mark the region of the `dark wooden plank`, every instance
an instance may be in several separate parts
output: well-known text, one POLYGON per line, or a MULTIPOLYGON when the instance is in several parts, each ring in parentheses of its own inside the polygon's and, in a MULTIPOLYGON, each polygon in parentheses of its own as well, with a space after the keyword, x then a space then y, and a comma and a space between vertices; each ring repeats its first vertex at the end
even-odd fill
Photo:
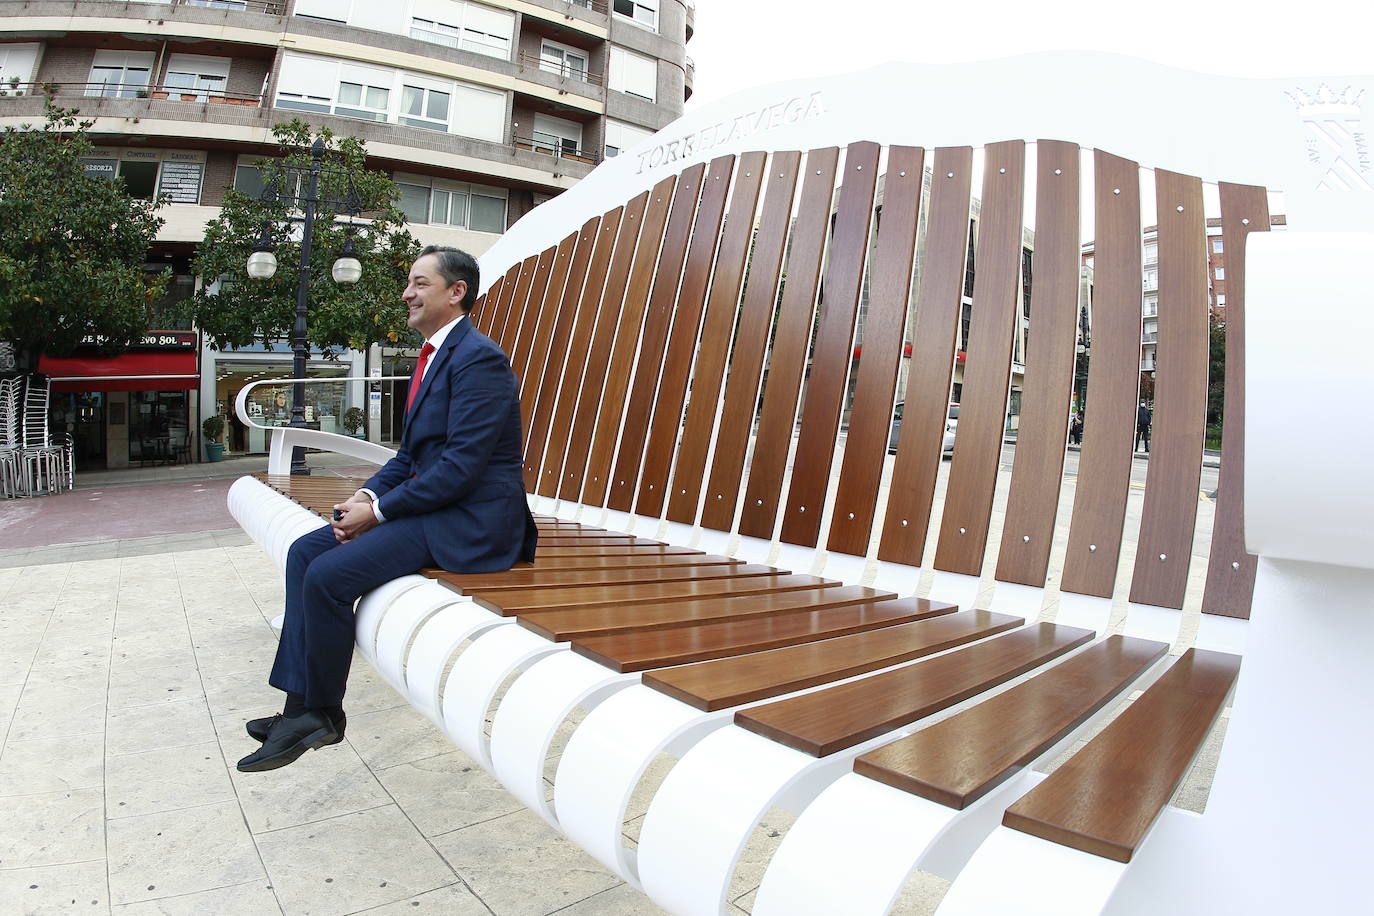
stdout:
POLYGON ((572 558, 662 556, 699 555, 703 553, 694 549, 672 545, 622 543, 608 546, 548 546, 541 543, 537 550, 537 560, 559 558, 572 558))
POLYGON ((618 448, 606 504, 617 511, 629 511, 645 445, 644 431, 648 426, 655 402, 670 329, 675 326, 679 298, 687 300, 681 307, 692 311, 693 286, 691 274, 700 272, 703 246, 712 250, 725 194, 720 177, 723 171, 727 177, 734 157, 726 157, 711 162, 711 173, 704 176, 700 164, 682 174, 673 202, 657 266, 648 268, 653 276, 653 291, 646 311, 634 378, 625 407, 625 429, 636 433, 624 436, 618 448), (711 233, 704 238, 693 234, 694 222, 703 222, 702 231, 711 233), (689 280, 682 281, 686 264, 689 280), (715 216, 715 228, 710 227, 712 212, 715 216))
POLYGON ((1130 596, 1132 602, 1182 609, 1192 555, 1205 431, 1208 364, 1208 329, 1207 258, 1201 182, 1196 178, 1156 169, 1159 274, 1155 396, 1150 455, 1130 596))
MULTIPOLYGON (((743 473, 745 455, 757 405, 764 355, 777 301, 782 261, 800 163, 800 152, 775 152, 768 170, 768 187, 748 269, 748 281, 732 354, 702 522, 703 526, 727 531, 732 527, 743 473)), ((676 479, 699 480, 705 478, 706 442, 698 443, 696 434, 685 436, 677 458, 676 479)), ((694 497, 680 486, 671 493, 667 516, 670 520, 688 524, 695 522, 699 493, 694 497)), ((688 426, 694 424, 689 406, 688 426)))
POLYGON ((519 315, 528 296, 529 285, 532 281, 532 271, 538 256, 531 256, 513 267, 515 274, 514 278, 509 278, 496 316, 488 336, 499 344, 505 349, 507 342, 506 333, 509 328, 513 334, 512 320, 518 325, 519 315))
MULTIPOLYGON (((537 557, 535 562, 519 564, 511 569, 533 572, 573 570, 604 571, 620 571, 642 569, 690 568, 699 566, 744 565, 744 561, 735 558, 701 554, 675 555, 537 557)), ((431 578, 438 578, 442 575, 456 575, 440 569, 424 569, 421 573, 431 578)), ((505 575, 503 572, 490 575, 505 575)))
POLYGON ((1085 414, 1085 425, 1061 590, 1110 598, 1116 579, 1130 477, 1139 383, 1142 295, 1141 232, 1138 164, 1097 150, 1094 154, 1095 211, 1094 280, 1091 347, 1085 414))
POLYGON ((598 309, 611 279, 611 258, 624 208, 617 207, 605 214, 601 219, 579 306, 579 320, 575 322, 567 360, 559 387, 560 393, 547 443, 537 491, 541 496, 557 497, 563 469, 569 451, 574 419, 592 348, 593 334, 603 317, 598 309))
MULTIPOLYGON (((596 326, 579 395, 567 452, 564 459, 558 496, 562 499, 577 500, 583 488, 586 468, 597 424, 605 375, 603 368, 611 357, 614 338, 619 325, 637 240, 649 199, 648 191, 631 200, 625 207, 618 231, 608 279, 596 313, 596 326)), ((656 186, 653 192, 656 199, 671 193, 676 177, 670 176, 656 186)))
MULTIPOLYGON (((759 417, 757 442, 766 444, 753 452, 739 525, 740 534, 766 539, 772 539, 782 481, 786 468, 787 446, 793 435, 801 382, 817 300, 821 264, 825 246, 838 157, 837 147, 809 151, 805 165, 802 198, 792 235, 780 308, 759 417)), ((726 485, 713 474, 711 493, 718 495, 725 491, 726 485)))
POLYGON ((679 195, 696 196, 704 166, 699 164, 684 171, 679 178, 669 177, 654 187, 637 245, 614 344, 604 370, 605 379, 593 442, 584 477, 582 503, 599 507, 605 504, 609 480, 629 393, 628 389, 651 287, 676 183, 679 195))
POLYGON ((784 571, 773 571, 779 574, 671 583, 610 586, 585 586, 523 590, 483 589, 471 590, 475 602, 503 616, 513 616, 531 612, 655 602, 685 601, 738 595, 788 591, 823 587, 828 581, 813 576, 788 574, 784 571))
MULTIPOLYGON (((721 237, 713 273, 709 257, 699 261, 689 255, 688 270, 650 426, 642 478, 635 504, 635 512, 656 518, 662 514, 668 490, 668 478, 675 450, 690 448, 700 453, 702 464, 711 439, 723 371, 737 312, 746 258, 752 237, 766 154, 749 152, 740 160, 724 231, 720 231, 720 218, 704 226, 699 216, 697 234, 715 229, 721 237), (699 305, 709 275, 710 292, 703 315, 699 305), (691 379, 691 401, 683 421, 683 402, 687 395, 689 371, 691 379)), ((683 498, 700 493, 701 474, 695 476, 678 474, 673 485, 683 498)), ((727 174, 720 176, 722 186, 730 178, 727 174)))
MULTIPOLYGON (((1092 631, 1052 624, 1036 624, 928 661, 736 713, 735 724, 818 758, 842 750, 947 708, 1053 660, 1092 639, 1092 631)), ((969 611, 844 639, 856 640, 894 636, 903 629, 936 628, 971 614, 989 613, 969 611)), ((901 661, 906 652, 897 652, 892 661, 901 661)))
POLYGON ((1268 194, 1264 188, 1223 183, 1219 187, 1222 216, 1222 240, 1227 272, 1226 278, 1224 416, 1221 462, 1206 583, 1201 612, 1249 619, 1258 558, 1246 552, 1244 541, 1244 427, 1246 403, 1245 390, 1245 258, 1248 233, 1269 230, 1268 194))
POLYGON ((660 545, 661 542, 650 539, 636 537, 632 535, 613 535, 605 537, 568 537, 552 536, 540 538, 540 547, 592 547, 641 545, 639 546, 660 545))
POLYGON ((524 475, 527 490, 533 490, 539 479, 539 470, 552 421, 551 412, 558 396, 565 366, 569 358, 569 339, 574 321, 579 313, 579 305, 595 240, 598 234, 599 217, 595 217, 583 224, 573 252, 567 263, 563 294, 549 337, 537 336, 535 346, 547 350, 537 392, 531 403, 531 416, 525 417, 522 409, 522 422, 526 426, 524 475))
POLYGON ((1114 635, 1017 686, 913 734, 855 759, 855 772, 885 784, 960 810, 982 797, 1049 749, 1117 696, 1168 650, 1168 644, 1114 635))
POLYGON ((564 293, 570 272, 572 256, 581 234, 576 231, 563 239, 556 248, 554 258, 547 268, 548 280, 541 291, 543 277, 537 275, 534 289, 531 294, 531 306, 536 294, 542 292, 542 303, 533 322, 527 322, 526 327, 533 326, 528 338, 523 327, 517 350, 512 356, 512 366, 521 384, 520 409, 523 441, 527 441, 540 386, 552 349, 548 344, 564 300, 564 293))
POLYGON ((1032 332, 1027 350, 1019 431, 996 572, 998 580, 1039 587, 1045 584, 1062 479, 1077 335, 1080 261, 1079 201, 1080 191, 1079 148, 1074 144, 1041 139, 1037 144, 1036 222, 1031 297, 1032 332))
POLYGON ((480 589, 524 590, 587 586, 631 585, 657 583, 705 581, 723 578, 746 578, 777 573, 772 567, 733 562, 727 557, 698 557, 698 565, 664 567, 660 566, 594 570, 542 569, 523 569, 487 574, 466 574, 446 573, 435 577, 451 588, 465 594, 474 593, 480 589))
POLYGON ((551 261, 555 249, 549 249, 539 254, 531 256, 525 260, 512 304, 509 316, 502 331, 501 345, 513 362, 518 351, 520 335, 526 324, 535 320, 542 295, 535 293, 539 276, 547 279, 547 270, 540 272, 539 265, 551 261))
POLYGON ((1240 666, 1239 656, 1191 648, 1155 683, 1085 747, 1005 812, 1003 822, 1008 827, 1116 861, 1129 862, 1142 838, 1178 786, 1224 705, 1240 666))
POLYGON ((841 586, 827 582, 825 587, 750 595, 729 596, 667 603, 653 602, 597 608, 521 613, 517 621, 522 625, 554 641, 580 640, 625 632, 712 625, 718 623, 771 617, 776 615, 869 603, 891 597, 890 593, 859 586, 841 586))
POLYGON ((506 275, 497 278, 486 293, 481 296, 475 304, 470 317, 474 326, 485 333, 491 315, 495 310, 506 281, 506 275))
POLYGON ((987 145, 985 153, 981 211, 976 246, 976 273, 967 353, 963 373, 961 408, 935 559, 936 568, 978 577, 984 556, 1005 427, 1012 352, 1017 313, 1022 243, 1025 155, 1022 140, 987 145))
POLYGON ((852 359, 854 332, 873 215, 873 203, 880 149, 877 144, 862 142, 847 147, 835 228, 832 236, 820 310, 819 325, 809 367, 800 428, 781 531, 782 541, 807 547, 817 544, 852 359))
POLYGON ((904 413, 879 550, 880 560, 913 565, 921 564, 942 451, 943 434, 947 418, 967 254, 972 163, 972 148, 960 147, 935 150, 925 249, 912 334, 913 352, 905 395, 904 413))
MULTIPOLYGON (((1022 625, 1022 618, 976 610, 950 614, 885 629, 759 653, 745 658, 710 661, 644 674, 643 683, 699 709, 710 711, 759 700, 867 673, 931 654, 1022 625)), ((737 713, 736 724, 756 731, 754 718, 741 719, 737 713)), ((771 720, 773 711, 764 715, 771 720)))
POLYGON ((774 615, 742 621, 623 634, 579 640, 573 643, 573 651, 619 672, 632 672, 735 656, 864 632, 956 612, 957 608, 951 605, 932 606, 918 598, 902 598, 819 610, 774 615))
POLYGON ((889 442, 895 387, 902 353, 911 287, 925 152, 918 148, 893 146, 889 150, 874 263, 870 270, 870 299, 862 334, 861 351, 842 465, 828 540, 828 550, 861 556, 867 553, 879 489, 889 442))

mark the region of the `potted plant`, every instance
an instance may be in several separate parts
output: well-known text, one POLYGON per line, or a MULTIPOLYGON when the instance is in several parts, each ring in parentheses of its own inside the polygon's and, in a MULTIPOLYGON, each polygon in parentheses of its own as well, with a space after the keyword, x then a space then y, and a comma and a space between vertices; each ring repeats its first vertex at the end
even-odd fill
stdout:
POLYGON ((363 410, 357 407, 351 407, 344 411, 341 419, 343 425, 354 438, 365 438, 364 434, 360 432, 365 422, 366 418, 363 410))
POLYGON ((205 437, 205 449, 206 461, 215 462, 222 460, 224 445, 220 440, 225 428, 224 418, 220 415, 216 414, 208 417, 202 422, 202 431, 205 437))

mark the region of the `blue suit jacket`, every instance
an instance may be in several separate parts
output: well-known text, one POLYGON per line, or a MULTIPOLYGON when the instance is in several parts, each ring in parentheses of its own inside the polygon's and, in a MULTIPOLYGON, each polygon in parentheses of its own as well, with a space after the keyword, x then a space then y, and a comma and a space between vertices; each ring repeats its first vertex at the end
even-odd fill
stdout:
POLYGON ((527 505, 523 482, 521 428, 517 382, 504 352, 466 319, 457 325, 434 354, 407 416, 398 453, 364 484, 377 494, 387 521, 418 516, 435 562, 456 573, 498 571, 534 557, 537 532, 527 505))

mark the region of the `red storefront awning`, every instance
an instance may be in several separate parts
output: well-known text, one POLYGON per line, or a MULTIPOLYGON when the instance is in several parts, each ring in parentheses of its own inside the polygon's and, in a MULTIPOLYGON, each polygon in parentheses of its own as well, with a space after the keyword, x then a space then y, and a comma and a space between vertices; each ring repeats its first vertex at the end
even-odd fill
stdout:
POLYGON ((56 392, 192 390, 199 388, 199 376, 196 350, 135 350, 114 356, 79 355, 63 358, 44 356, 39 358, 38 371, 53 378, 52 390, 56 392))

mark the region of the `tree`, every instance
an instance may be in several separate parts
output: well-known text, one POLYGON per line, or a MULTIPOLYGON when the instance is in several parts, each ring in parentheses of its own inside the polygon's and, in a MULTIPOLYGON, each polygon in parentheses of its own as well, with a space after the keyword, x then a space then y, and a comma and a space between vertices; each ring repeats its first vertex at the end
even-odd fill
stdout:
POLYGON ((83 161, 93 145, 87 133, 93 122, 77 120, 78 110, 59 108, 49 96, 46 102, 46 121, 41 129, 6 127, 0 138, 0 339, 14 343, 19 370, 33 370, 39 353, 66 356, 90 334, 106 349, 117 350, 139 338, 149 325, 152 303, 163 294, 166 275, 148 275, 143 268, 147 252, 163 222, 156 212, 161 202, 130 198, 122 181, 87 174, 83 161))
POLYGON ((1223 420, 1225 377, 1226 337, 1226 323, 1214 314, 1209 316, 1209 374, 1207 404, 1207 426, 1220 428, 1223 420))
MULTIPOLYGON (((400 297, 419 245, 405 228, 405 216, 396 206, 400 191, 384 172, 366 169, 364 142, 354 137, 338 138, 327 128, 320 131, 326 150, 312 239, 307 325, 309 342, 326 352, 343 348, 361 349, 376 341, 398 341, 406 332, 406 309, 400 297), (363 269, 360 281, 351 286, 334 283, 329 271, 343 246, 349 225, 354 225, 354 244, 363 269), (340 221, 338 202, 348 195, 348 177, 366 218, 355 224, 340 221)), ((270 348, 274 338, 291 338, 295 320, 302 214, 287 202, 259 199, 229 188, 220 215, 209 222, 192 267, 202 279, 202 287, 183 308, 216 348, 247 346, 262 338, 270 348), (245 266, 264 225, 268 221, 279 267, 275 276, 267 280, 249 279, 245 266)), ((297 192, 291 169, 309 168, 313 128, 297 119, 273 127, 282 156, 257 163, 266 186, 297 192)))

